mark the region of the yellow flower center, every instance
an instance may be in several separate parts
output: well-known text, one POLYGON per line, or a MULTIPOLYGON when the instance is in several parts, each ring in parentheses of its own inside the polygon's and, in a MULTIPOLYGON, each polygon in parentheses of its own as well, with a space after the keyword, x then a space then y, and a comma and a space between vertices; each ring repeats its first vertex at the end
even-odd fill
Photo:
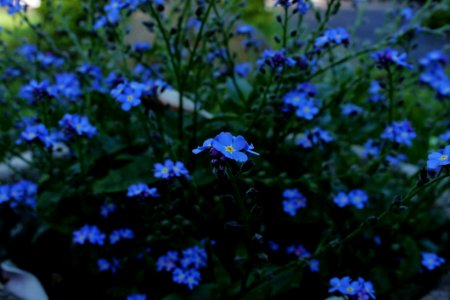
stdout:
POLYGON ((128 102, 132 102, 133 100, 133 96, 129 95, 128 97, 127 95, 127 100, 128 102))
POLYGON ((354 198, 355 203, 356 202, 360 202, 361 200, 362 199, 358 196, 354 198))
POLYGON ((295 102, 299 102, 300 101, 300 97, 294 97, 293 100, 295 102))
POLYGON ((346 290, 349 292, 353 292, 354 290, 354 288, 350 286, 351 287, 347 287, 346 290))
POLYGON ((28 136, 31 140, 33 138, 37 136, 33 133, 29 133, 28 136))
POLYGON ((81 129, 81 125, 79 124, 75 126, 78 128, 76 129, 81 129))
POLYGON ((303 110, 305 113, 309 113, 310 112, 310 108, 308 107, 304 107, 303 110))
POLYGON ((444 161, 448 160, 448 155, 442 155, 441 154, 440 161, 444 161))
POLYGON ((162 174, 168 173, 168 168, 163 168, 161 172, 164 173, 162 174))
POLYGON ((226 146, 225 149, 227 152, 232 153, 236 150, 232 147, 234 146, 229 145, 231 146, 226 146))

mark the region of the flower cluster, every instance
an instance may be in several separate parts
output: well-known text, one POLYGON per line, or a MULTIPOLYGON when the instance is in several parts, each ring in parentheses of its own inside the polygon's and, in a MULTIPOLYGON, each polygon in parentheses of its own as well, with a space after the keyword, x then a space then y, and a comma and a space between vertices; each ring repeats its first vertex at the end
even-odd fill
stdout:
POLYGON ((438 170, 442 167, 450 165, 450 144, 443 149, 440 150, 436 152, 432 152, 428 155, 427 168, 431 170, 438 170))
POLYGON ((342 44, 344 45, 348 45, 350 41, 348 32, 343 28, 338 28, 334 29, 331 29, 327 30, 320 36, 316 39, 315 44, 316 49, 319 50, 323 49, 329 46, 342 44))
POLYGON ((424 57, 419 61, 420 65, 423 70, 420 76, 420 82, 428 85, 435 90, 438 98, 450 97, 450 79, 445 71, 445 67, 448 62, 448 57, 438 50, 430 52, 424 57))
POLYGON ((115 211, 116 211, 117 207, 115 204, 111 203, 106 203, 102 205, 100 209, 100 215, 106 218, 112 213, 115 211))
POLYGON ((423 252, 421 253, 422 259, 421 264, 427 269, 431 271, 443 264, 445 263, 445 259, 441 257, 440 258, 437 254, 428 252, 423 252))
POLYGON ((184 163, 179 161, 175 162, 171 160, 165 160, 164 164, 160 163, 155 163, 154 166, 154 175, 156 178, 169 179, 176 177, 183 177, 183 176, 187 178, 189 177, 189 172, 184 165, 184 163))
POLYGON ((319 111, 318 102, 312 98, 309 94, 302 91, 293 91, 286 94, 283 98, 283 102, 285 106, 283 111, 289 111, 294 110, 297 117, 306 119, 307 120, 312 120, 319 111))
POLYGON ((417 136, 411 124, 407 119, 402 121, 394 121, 390 126, 389 124, 381 135, 381 138, 394 142, 401 145, 412 146, 412 140, 417 136))
POLYGON ((73 101, 78 100, 81 96, 82 92, 80 87, 80 83, 76 75, 72 73, 60 73, 56 75, 55 80, 55 84, 48 87, 48 93, 52 96, 58 99, 59 98, 67 99, 73 101))
POLYGON ((388 69, 391 66, 403 67, 408 69, 412 69, 412 65, 408 64, 406 60, 407 58, 407 54, 405 53, 401 53, 397 51, 390 48, 387 48, 387 49, 376 52, 372 54, 372 57, 375 61, 378 68, 388 69))
POLYGON ((358 189, 357 189, 350 191, 348 194, 343 192, 339 192, 334 198, 333 200, 335 204, 336 204, 340 207, 345 207, 349 205, 352 205, 359 209, 362 209, 368 201, 368 196, 366 192, 362 190, 358 189))
POLYGON ((150 79, 144 83, 136 82, 135 81, 131 82, 126 81, 119 84, 113 89, 111 91, 111 95, 121 104, 121 108, 125 111, 129 111, 133 107, 135 107, 141 104, 141 96, 156 96, 157 92, 168 87, 166 83, 158 79, 154 80, 150 79))
POLYGON ((222 132, 215 137, 211 139, 207 139, 203 144, 203 146, 200 146, 192 151, 195 155, 205 150, 210 150, 210 154, 213 159, 212 163, 214 164, 218 161, 228 159, 234 160, 238 162, 245 162, 249 159, 247 154, 258 155, 258 153, 253 151, 254 147, 252 144, 248 144, 244 137, 240 136, 235 137, 231 133, 227 132, 222 132))
POLYGON ((51 98, 50 92, 49 90, 51 86, 50 81, 46 80, 39 82, 35 80, 31 80, 27 85, 22 86, 19 92, 19 97, 23 99, 28 101, 29 104, 34 105, 41 102, 51 98))
POLYGON ((310 4, 307 1, 303 0, 278 0, 275 2, 275 6, 281 6, 285 8, 287 8, 293 6, 294 8, 293 13, 297 13, 298 12, 303 15, 305 15, 309 9, 310 8, 310 4))
POLYGON ((303 147, 301 148, 309 149, 313 147, 313 145, 329 143, 333 141, 333 138, 329 132, 318 127, 315 128, 305 133, 301 134, 297 137, 296 142, 297 145, 303 147))
POLYGON ((97 129, 89 123, 88 117, 74 114, 75 115, 69 114, 65 114, 58 124, 62 129, 67 140, 68 139, 72 138, 75 134, 79 136, 85 136, 91 138, 97 133, 97 129))
POLYGON ((298 210, 302 208, 306 208, 307 200, 304 195, 301 194, 298 189, 286 189, 283 193, 283 211, 292 216, 295 216, 298 210))
POLYGON ((88 242, 91 244, 96 245, 104 245, 104 243, 106 236, 104 233, 102 233, 98 227, 94 225, 86 225, 84 226, 78 230, 73 232, 73 243, 83 245, 88 242))
POLYGON ((25 7, 22 2, 23 1, 17 0, 0 0, 0 7, 3 7, 8 9, 8 14, 12 15, 17 13, 24 9, 25 7))
POLYGON ((122 12, 124 14, 128 14, 136 10, 138 6, 145 2, 145 0, 110 0, 108 4, 104 6, 104 15, 97 19, 94 25, 94 29, 98 30, 102 28, 106 25, 115 25, 119 23, 121 16, 122 12))
POLYGON ((97 265, 100 272, 110 271, 112 273, 116 273, 120 265, 119 259, 113 258, 111 260, 103 259, 105 258, 101 258, 97 260, 97 265))
POLYGON ((17 144, 28 143, 26 144, 36 143, 44 146, 45 148, 50 149, 55 145, 59 138, 59 133, 55 132, 50 133, 48 129, 42 124, 35 124, 31 123, 31 124, 26 125, 25 129, 22 132, 20 138, 16 142, 17 144))
POLYGON ((286 52, 284 49, 277 51, 267 49, 263 51, 262 56, 256 63, 259 66, 260 70, 264 70, 264 67, 267 66, 271 69, 277 73, 281 73, 286 67, 292 67, 296 65, 296 61, 293 58, 286 56, 286 52))
POLYGON ((115 244, 121 240, 125 240, 132 239, 135 237, 133 230, 132 230, 128 228, 126 228, 122 229, 114 230, 109 236, 109 241, 111 245, 115 244))
POLYGON ((14 208, 20 205, 24 205, 33 208, 36 206, 37 198, 38 185, 30 181, 23 179, 15 183, 8 185, 0 185, 0 204, 5 203, 9 203, 10 207, 14 208))
POLYGON ((350 296, 354 296, 358 299, 376 299, 375 292, 371 281, 366 281, 360 277, 356 281, 352 281, 350 277, 347 276, 342 278, 335 277, 330 280, 331 289, 329 289, 329 293, 339 292, 343 295, 350 296))
POLYGON ((156 263, 158 271, 172 271, 173 279, 174 282, 180 284, 184 284, 188 286, 188 288, 192 290, 195 286, 199 285, 201 279, 200 268, 207 266, 207 254, 203 247, 193 246, 182 251, 182 255, 180 258, 177 251, 170 251, 165 255, 159 257, 156 263))
POLYGON ((157 188, 149 188, 149 186, 143 183, 132 184, 128 189, 127 196, 130 197, 136 197, 140 199, 145 199, 151 197, 155 198, 160 196, 157 192, 157 188))

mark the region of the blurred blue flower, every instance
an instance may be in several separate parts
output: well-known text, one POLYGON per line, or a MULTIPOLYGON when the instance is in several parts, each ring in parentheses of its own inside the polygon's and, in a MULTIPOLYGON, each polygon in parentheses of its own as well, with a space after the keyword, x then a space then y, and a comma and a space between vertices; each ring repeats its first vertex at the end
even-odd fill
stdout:
POLYGON ((79 136, 85 136, 91 138, 97 133, 97 129, 89 123, 88 117, 74 114, 65 114, 58 124, 62 129, 64 133, 66 138, 68 139, 72 138, 75 134, 79 136))
POLYGON ((100 209, 100 214, 105 218, 106 218, 117 209, 117 206, 115 204, 111 203, 106 203, 102 205, 100 209))
POLYGON ((298 210, 306 207, 307 201, 306 197, 299 192, 298 189, 285 189, 283 193, 283 197, 284 199, 282 203, 283 205, 283 211, 292 216, 295 216, 298 210))
POLYGON ((73 232, 73 243, 83 245, 87 242, 88 242, 94 245, 104 245, 104 241, 106 237, 106 235, 101 232, 97 226, 86 225, 84 226, 78 230, 73 232))
POLYGON ((256 63, 262 69, 267 66, 279 74, 285 67, 292 67, 296 65, 296 61, 292 58, 286 56, 286 50, 284 49, 277 51, 267 49, 263 51, 262 56, 256 63))
POLYGON ((400 53, 397 51, 390 48, 387 48, 387 49, 376 52, 371 55, 371 56, 375 61, 378 68, 388 68, 391 66, 397 66, 406 68, 411 70, 412 69, 412 65, 408 64, 406 60, 407 58, 407 54, 405 53, 400 53))
POLYGON ((179 259, 178 254, 176 251, 170 251, 165 254, 167 255, 160 256, 156 262, 157 271, 161 271, 163 270, 167 271, 171 271, 176 268, 176 263, 177 263, 179 259))
POLYGON ((432 170, 436 170, 443 166, 445 166, 450 165, 450 145, 449 145, 442 149, 437 152, 432 152, 428 155, 427 168, 432 170))
POLYGON ((121 240, 126 240, 133 239, 135 236, 133 230, 132 230, 128 228, 124 228, 122 229, 114 230, 109 236, 109 241, 111 245, 115 244, 121 240))
POLYGON ((435 253, 426 252, 422 252, 421 254, 422 258, 421 264, 427 269, 429 270, 433 270, 441 265, 445 263, 445 259, 441 257, 440 257, 435 253))
POLYGON ((345 193, 343 192, 339 192, 333 199, 334 203, 336 204, 340 207, 344 207, 350 204, 350 200, 349 196, 345 193))
POLYGON ((147 184, 141 183, 131 185, 128 189, 127 196, 130 197, 138 197, 144 199, 150 197, 157 197, 161 196, 157 193, 157 188, 149 188, 147 184))
POLYGON ((346 103, 341 105, 341 114, 345 116, 350 116, 360 114, 364 112, 364 109, 361 107, 351 103, 346 103))
POLYGON ((126 300, 146 300, 147 298, 145 294, 131 294, 133 295, 128 295, 126 300))
POLYGON ((366 192, 362 190, 358 189, 357 189, 349 192, 348 196, 350 200, 350 201, 356 208, 360 209, 364 208, 364 207, 368 200, 368 196, 366 192))
POLYGON ((185 176, 187 179, 189 175, 189 171, 186 168, 183 163, 178 161, 174 163, 172 160, 166 160, 163 164, 159 163, 155 163, 154 166, 154 176, 157 178, 167 179, 175 177, 180 177, 185 176))
POLYGON ((410 122, 406 120, 401 121, 394 121, 390 126, 389 124, 381 135, 381 138, 384 139, 408 146, 412 146, 412 141, 416 136, 413 128, 410 122))

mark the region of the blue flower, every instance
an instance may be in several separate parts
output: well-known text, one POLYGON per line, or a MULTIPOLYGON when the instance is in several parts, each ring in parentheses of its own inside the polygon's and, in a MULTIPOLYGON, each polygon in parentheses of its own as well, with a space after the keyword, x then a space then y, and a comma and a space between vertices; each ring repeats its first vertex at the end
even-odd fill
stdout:
POLYGON ((226 157, 230 159, 234 160, 238 162, 244 162, 248 160, 248 156, 245 152, 255 155, 260 155, 252 150, 254 149, 253 145, 247 143, 247 141, 241 136, 234 137, 228 132, 222 132, 213 139, 212 144, 213 148, 221 153, 226 157))
POLYGON ((407 146, 412 146, 412 141, 416 136, 413 128, 410 122, 406 120, 402 121, 396 121, 386 127, 385 131, 381 134, 381 138, 395 142, 399 144, 403 144, 407 146))
POLYGON ((160 196, 157 192, 157 188, 149 188, 147 184, 141 183, 131 185, 128 189, 127 196, 130 197, 138 197, 144 199, 149 197, 153 197, 155 198, 160 196))
POLYGON ((181 262, 182 267, 186 269, 192 265, 194 268, 198 269, 207 265, 207 255, 206 250, 198 246, 194 246, 184 250, 182 253, 183 257, 180 262, 181 262))
POLYGON ((89 123, 88 117, 74 114, 74 115, 69 114, 65 114, 58 124, 61 126, 64 132, 67 139, 73 138, 74 134, 81 136, 85 136, 91 138, 97 133, 97 129, 89 123))
POLYGON ((80 87, 80 83, 76 75, 72 73, 61 73, 56 75, 56 80, 55 78, 56 83, 48 88, 48 93, 55 97, 63 97, 68 99, 74 101, 79 99, 82 93, 80 87))
POLYGON ((364 145, 364 151, 363 156, 364 158, 377 157, 380 153, 381 148, 380 147, 379 143, 371 139, 369 139, 364 145))
POLYGON ((450 143, 450 129, 448 130, 439 136, 440 139, 444 142, 450 143))
POLYGON ((26 6, 21 2, 23 1, 15 0, 0 0, 0 7, 4 7, 8 9, 8 14, 13 15, 21 11, 21 10, 25 10, 26 6))
POLYGON ((311 259, 309 263, 310 271, 313 272, 319 272, 320 270, 320 263, 319 261, 315 259, 311 259))
POLYGON ((126 300, 146 300, 147 298, 145 294, 131 294, 133 295, 128 295, 126 300))
POLYGON ((241 63, 235 65, 235 73, 241 77, 247 77, 249 74, 252 68, 252 65, 249 63, 241 63))
POLYGON ((385 99, 384 95, 382 95, 380 94, 381 90, 381 86, 379 82, 375 80, 374 79, 371 83, 370 87, 368 91, 370 95, 368 101, 372 103, 374 103, 383 102, 385 99))
POLYGON ((258 66, 262 69, 266 66, 268 66, 273 70, 278 73, 279 73, 286 67, 292 67, 296 65, 296 61, 292 58, 288 57, 285 53, 285 49, 284 49, 277 51, 267 49, 265 50, 264 50, 262 54, 262 58, 260 59, 256 62, 258 66))
POLYGON ((295 216, 298 210, 306 207, 307 201, 306 197, 299 192, 298 189, 285 189, 283 193, 283 195, 284 199, 282 203, 283 205, 283 211, 292 216, 295 216))
POLYGON ((347 103, 342 105, 341 106, 341 114, 345 116, 348 116, 360 114, 365 110, 361 107, 351 103, 347 103))
POLYGON ((110 261, 107 260, 103 258, 99 258, 97 262, 98 268, 100 272, 111 271, 111 273, 116 273, 119 266, 119 262, 118 260, 114 258, 110 261))
POLYGON ((343 192, 339 192, 333 199, 334 203, 336 204, 340 207, 344 207, 350 204, 350 198, 347 194, 343 192))
POLYGON ((7 202, 10 200, 10 186, 8 185, 1 185, 0 188, 0 204, 7 202))
POLYGON ((111 90, 111 94, 118 102, 122 104, 121 108, 125 111, 129 111, 133 107, 135 107, 141 104, 141 98, 143 91, 144 87, 142 84, 135 82, 130 83, 126 82, 119 84, 115 89, 111 90))
POLYGON ((37 56, 37 61, 44 67, 60 67, 64 65, 65 61, 64 59, 56 56, 51 53, 38 53, 37 56))
POLYGON ((359 286, 358 295, 358 300, 368 300, 369 298, 376 299, 375 293, 372 282, 371 281, 367 281, 360 277, 358 279, 359 286))
POLYGON ((419 61, 420 66, 425 68, 430 67, 445 66, 448 62, 448 56, 447 56, 440 51, 442 50, 434 50, 429 52, 422 58, 419 61))
POLYGON ((288 254, 292 254, 296 255, 299 259, 307 258, 311 256, 311 254, 303 247, 304 246, 300 244, 298 245, 292 245, 288 247, 287 246, 286 253, 288 254))
POLYGON ((109 239, 110 244, 115 244, 121 240, 126 240, 133 239, 135 236, 133 230, 126 228, 123 229, 115 230, 110 234, 109 239))
POLYGON ((394 66, 403 67, 408 69, 412 69, 412 65, 408 64, 406 61, 407 57, 407 53, 399 53, 398 51, 388 48, 387 49, 374 53, 371 55, 372 57, 375 61, 378 68, 389 68, 390 66, 394 66))
POLYGON ((254 32, 254 28, 251 26, 247 24, 243 24, 236 27, 236 33, 239 35, 244 35, 249 36, 254 32))
POLYGON ((408 161, 406 155, 402 154, 398 154, 396 155, 388 155, 386 156, 386 160, 391 166, 396 167, 402 162, 408 161))
POLYGON ((26 143, 32 143, 36 142, 41 144, 48 149, 52 148, 56 143, 59 137, 54 133, 49 133, 48 129, 42 124, 37 124, 35 125, 27 125, 25 129, 21 134, 20 138, 16 142, 17 144, 26 143))
POLYGON ((352 296, 357 295, 359 300, 367 300, 370 298, 375 299, 375 293, 373 288, 373 284, 369 281, 365 281, 363 278, 359 277, 357 281, 352 281, 350 277, 347 276, 340 279, 337 277, 332 278, 330 281, 331 288, 328 290, 330 293, 339 292, 344 295, 352 296))
POLYGON ((163 270, 167 271, 171 271, 176 268, 176 263, 177 263, 179 259, 178 254, 176 251, 169 251, 164 255, 159 257, 156 263, 157 269, 157 271, 161 271, 163 270))
POLYGON ((155 163, 154 166, 154 176, 157 178, 167 179, 175 177, 181 177, 183 176, 188 177, 189 175, 189 171, 187 170, 182 162, 175 162, 175 163, 171 160, 166 160, 163 164, 159 163, 155 163))
POLYGON ((306 149, 312 148, 314 146, 313 145, 325 143, 329 143, 333 141, 333 137, 331 136, 330 132, 320 129, 322 128, 317 127, 305 133, 299 135, 296 140, 296 144, 306 149))
POLYGON ((316 107, 316 103, 312 100, 304 100, 299 103, 297 108, 296 111, 296 116, 308 120, 312 120, 313 118, 319 111, 318 107, 316 107))
POLYGON ((441 265, 445 263, 445 259, 438 256, 437 254, 428 252, 423 252, 421 253, 422 257, 422 262, 421 260, 422 266, 423 266, 429 270, 433 270, 441 265))
POLYGON ((32 80, 29 84, 22 87, 21 88, 19 92, 19 97, 20 97, 26 100, 31 104, 33 105, 45 100, 49 100, 50 96, 49 90, 50 84, 48 80, 40 81, 42 82, 37 82, 36 80, 32 80))
POLYGON ((104 241, 106 237, 106 235, 101 232, 97 226, 94 226, 86 225, 84 226, 78 230, 73 232, 73 242, 76 244, 84 245, 87 241, 88 242, 94 245, 104 245, 104 241))
POLYGON ((111 203, 106 203, 102 205, 100 209, 100 214, 105 218, 106 218, 117 209, 117 206, 115 204, 111 203))
POLYGON ((358 189, 357 189, 349 192, 348 196, 350 199, 350 201, 356 208, 360 209, 364 208, 365 202, 366 204, 368 200, 368 196, 366 192, 362 190, 358 189))
POLYGON ((443 149, 437 152, 433 152, 428 155, 427 168, 433 170, 439 169, 440 167, 450 165, 450 144, 443 149))
POLYGON ((191 291, 195 286, 199 285, 201 278, 200 272, 198 270, 194 269, 183 270, 183 269, 178 268, 174 270, 173 275, 173 281, 176 283, 182 284, 186 284, 191 291))
POLYGON ((11 201, 10 204, 11 207, 16 207, 19 205, 23 205, 27 206, 31 208, 35 208, 36 206, 37 199, 38 185, 31 181, 23 179, 11 185, 9 189, 9 196, 11 201))
POLYGON ((330 29, 325 31, 322 35, 317 38, 315 42, 315 46, 317 50, 320 50, 330 45, 338 45, 342 44, 347 45, 349 42, 349 35, 345 29, 343 28, 337 28, 335 29, 330 29))
POLYGON ((134 45, 134 51, 139 52, 143 52, 147 51, 151 49, 151 47, 150 43, 146 42, 136 42, 134 45))

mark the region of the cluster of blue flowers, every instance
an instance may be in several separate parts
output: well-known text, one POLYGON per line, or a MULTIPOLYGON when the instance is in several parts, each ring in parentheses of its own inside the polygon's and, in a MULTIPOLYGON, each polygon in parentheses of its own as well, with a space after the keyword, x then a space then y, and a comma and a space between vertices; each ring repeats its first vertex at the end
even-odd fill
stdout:
POLYGON ((80 85, 78 78, 75 74, 71 73, 58 73, 55 77, 55 84, 49 87, 48 88, 48 93, 52 96, 58 99, 67 99, 72 101, 76 101, 80 98, 82 93, 80 85))
POLYGON ((170 251, 165 255, 159 257, 156 263, 158 272, 164 270, 172 273, 173 277, 172 278, 175 283, 187 285, 191 290, 200 283, 201 279, 200 268, 207 266, 207 254, 204 248, 197 246, 193 246, 182 251, 182 255, 180 258, 177 251, 170 251))
POLYGON ((156 178, 169 179, 176 177, 183 177, 189 178, 189 172, 184 165, 184 163, 179 161, 175 162, 171 160, 165 160, 164 164, 160 163, 155 163, 154 166, 154 175, 156 178))
POLYGON ((46 80, 39 82, 35 80, 31 80, 27 85, 22 86, 20 90, 19 91, 19 97, 28 101, 28 103, 32 104, 33 105, 49 99, 50 99, 51 95, 50 96, 49 88, 51 87, 50 82, 46 80))
POLYGON ((444 148, 436 152, 432 152, 428 155, 427 168, 431 170, 435 170, 437 171, 441 168, 450 165, 450 145, 449 145, 444 148))
POLYGON ((338 292, 343 295, 356 297, 358 300, 369 299, 376 299, 375 292, 371 281, 367 281, 360 277, 356 281, 352 281, 350 277, 347 276, 342 278, 335 277, 330 280, 331 287, 328 292, 333 293, 338 292))
POLYGON ((38 185, 30 181, 23 179, 15 183, 7 185, 0 185, 0 204, 9 203, 10 207, 14 208, 23 205, 32 208, 36 208, 38 185))
POLYGON ((258 52, 262 44, 260 40, 254 37, 254 35, 255 29, 251 26, 247 24, 241 24, 243 25, 238 25, 236 28, 236 35, 244 37, 241 41, 241 46, 247 51, 253 49, 258 52))
POLYGON ((335 29, 331 29, 327 30, 320 36, 316 39, 315 44, 316 50, 321 50, 329 46, 342 44, 344 45, 348 45, 350 41, 348 32, 343 28, 337 28, 335 29))
POLYGON ((340 207, 345 207, 349 205, 353 205, 355 207, 359 209, 363 209, 369 198, 366 192, 362 190, 358 189, 356 189, 351 191, 347 194, 343 192, 339 192, 334 198, 333 200, 335 204, 336 204, 340 207))
MULTIPOLYGON (((104 15, 98 18, 94 25, 94 29, 98 30, 102 28, 106 25, 114 25, 118 24, 121 18, 121 14, 128 14, 136 10, 138 6, 146 2, 146 0, 110 0, 108 4, 104 6, 104 15)), ((163 0, 158 0, 159 2, 163 0)))
POLYGON ((44 68, 59 68, 63 66, 65 62, 63 58, 56 56, 51 53, 46 53, 40 52, 37 46, 32 44, 25 44, 17 48, 17 52, 20 56, 25 58, 29 62, 34 64, 38 64, 44 68))
POLYGON ((292 216, 295 216, 298 210, 306 207, 307 201, 306 197, 300 193, 298 189, 285 189, 283 193, 283 211, 292 216))
POLYGON ((85 136, 91 138, 97 133, 97 129, 89 123, 88 117, 74 114, 65 114, 58 124, 62 129, 66 139, 72 138, 75 134, 79 136, 85 136))
POLYGON ((121 104, 121 108, 125 111, 129 111, 133 107, 135 107, 141 104, 141 96, 156 96, 157 92, 168 87, 166 83, 161 80, 157 79, 158 80, 149 80, 145 83, 133 82, 124 81, 111 90, 111 95, 121 104))
MULTIPOLYGON (((140 199, 146 199, 150 197, 157 198, 155 197, 160 197, 160 196, 157 191, 157 188, 150 188, 147 184, 141 183, 131 185, 128 189, 127 196, 131 198, 136 197, 140 199)), ((180 168, 179 166, 176 168, 180 168)))
POLYGON ((263 51, 262 56, 256 63, 262 71, 267 65, 271 69, 277 73, 281 73, 285 68, 294 67, 296 64, 296 60, 286 55, 286 51, 284 49, 277 51, 267 49, 263 51))
POLYGON ((120 263, 118 259, 114 258, 110 259, 112 260, 103 259, 105 258, 101 258, 97 260, 97 265, 100 272, 104 272, 109 271, 114 274, 114 272, 115 274, 120 266, 120 263))
POLYGON ((278 0, 275 2, 275 6, 281 6, 285 8, 292 7, 294 7, 293 13, 297 13, 298 12, 303 15, 305 15, 309 9, 310 8, 310 4, 307 1, 303 0, 278 0))
POLYGON ((412 69, 412 65, 408 64, 406 60, 407 58, 407 54, 405 53, 401 53, 396 50, 390 49, 392 48, 388 48, 380 51, 372 54, 372 58, 374 59, 378 68, 388 69, 391 66, 403 67, 408 69, 412 69))
POLYGON ((248 144, 244 137, 240 136, 235 137, 231 133, 227 132, 222 132, 215 137, 211 139, 207 139, 203 144, 203 146, 200 146, 192 151, 195 155, 205 150, 210 150, 210 154, 213 158, 213 160, 221 160, 222 157, 240 162, 245 162, 249 159, 247 154, 258 155, 258 153, 253 151, 254 147, 252 144, 248 144))
POLYGON ((381 138, 397 143, 401 145, 412 146, 412 139, 416 138, 416 134, 411 124, 407 119, 402 121, 394 121, 390 126, 389 124, 381 135, 381 138))
POLYGON ((296 144, 301 147, 307 149, 309 149, 313 147, 313 145, 329 143, 333 141, 333 138, 329 132, 318 127, 316 127, 311 130, 299 135, 296 140, 296 144))
POLYGON ((122 229, 114 230, 109 236, 109 241, 111 245, 115 244, 121 240, 126 240, 133 239, 135 236, 133 230, 132 230, 128 228, 124 228, 122 229))
POLYGON ((88 242, 93 245, 104 245, 104 243, 106 236, 104 233, 102 233, 98 227, 94 225, 86 225, 84 226, 78 230, 73 232, 73 242, 76 244, 83 245, 87 243, 88 242))
POLYGON ((0 0, 0 7, 3 7, 8 9, 8 14, 12 15, 17 13, 24 9, 25 7, 22 2, 21 0, 0 0))
POLYGON ((295 90, 297 91, 292 91, 283 96, 284 107, 283 111, 289 111, 294 110, 297 117, 306 119, 307 120, 313 120, 314 116, 318 114, 319 110, 319 102, 310 96, 311 95, 303 90, 295 90))
POLYGON ((36 143, 42 145, 47 149, 51 149, 61 137, 58 132, 49 132, 45 125, 41 124, 35 124, 31 123, 31 124, 26 125, 25 129, 22 132, 19 138, 16 142, 18 144, 26 143, 27 144, 36 143))
POLYGON ((450 97, 450 79, 446 73, 445 68, 448 62, 448 57, 438 50, 430 52, 424 57, 419 61, 420 65, 423 70, 420 76, 420 81, 423 83, 428 85, 436 91, 437 96, 439 99, 447 97, 450 97))
POLYGON ((422 259, 421 264, 427 269, 431 271, 445 263, 445 259, 441 257, 440 258, 437 254, 428 252, 423 252, 421 253, 422 259))
POLYGON ((112 213, 116 211, 117 207, 118 206, 113 203, 106 203, 102 205, 100 209, 100 215, 106 218, 112 213))

